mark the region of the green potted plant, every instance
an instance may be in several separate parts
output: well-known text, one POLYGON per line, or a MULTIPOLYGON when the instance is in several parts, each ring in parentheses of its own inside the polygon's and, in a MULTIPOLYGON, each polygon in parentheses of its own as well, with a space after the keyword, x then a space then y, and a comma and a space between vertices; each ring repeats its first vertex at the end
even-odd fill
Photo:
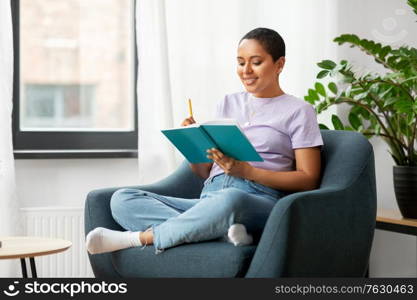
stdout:
MULTIPOLYGON (((352 130, 360 132, 369 138, 375 136, 379 137, 384 140, 396 165, 393 167, 394 183, 394 188, 398 205, 403 216, 410 218, 417 218, 417 76, 417 49, 409 46, 403 46, 395 49, 388 45, 382 45, 371 40, 362 39, 353 34, 343 34, 334 39, 339 45, 346 44, 359 49, 367 55, 372 56, 377 63, 385 67, 386 72, 379 74, 372 71, 358 76, 352 69, 352 65, 346 59, 336 63, 330 60, 324 60, 317 64, 322 69, 317 75, 317 79, 328 77, 337 79, 326 84, 317 81, 313 88, 309 89, 304 99, 314 105, 318 114, 332 106, 344 103, 349 105, 348 122, 342 122, 338 116, 332 114, 332 123, 335 130, 352 130)), ((417 15, 417 0, 407 0, 409 4, 417 15)), ((329 129, 325 125, 320 124, 321 129, 329 129)))

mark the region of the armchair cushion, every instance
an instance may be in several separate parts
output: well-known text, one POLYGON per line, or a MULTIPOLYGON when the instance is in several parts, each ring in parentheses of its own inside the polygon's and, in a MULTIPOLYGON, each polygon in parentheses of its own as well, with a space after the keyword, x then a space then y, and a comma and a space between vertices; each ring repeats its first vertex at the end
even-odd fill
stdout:
POLYGON ((112 262, 115 269, 122 277, 152 277, 203 278, 242 277, 246 274, 256 248, 255 246, 236 247, 229 243, 218 241, 212 241, 208 242, 196 243, 183 245, 179 247, 174 247, 155 256, 155 251, 153 246, 149 246, 141 250, 140 248, 132 248, 112 253, 112 262))

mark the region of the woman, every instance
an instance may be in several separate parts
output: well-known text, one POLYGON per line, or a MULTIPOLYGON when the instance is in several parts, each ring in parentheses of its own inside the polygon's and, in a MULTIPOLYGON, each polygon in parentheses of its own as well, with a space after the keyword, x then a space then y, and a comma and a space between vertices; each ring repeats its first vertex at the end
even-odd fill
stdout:
MULTIPOLYGON (((278 80, 285 63, 285 44, 280 35, 271 29, 257 28, 246 34, 238 44, 237 73, 247 91, 228 95, 217 105, 217 117, 237 119, 249 139, 264 160, 263 162, 242 162, 227 156, 216 149, 207 149, 207 155, 214 163, 194 164, 190 165, 193 172, 206 179, 201 195, 199 199, 186 199, 163 196, 148 192, 134 189, 122 189, 115 192, 111 200, 111 209, 114 219, 128 231, 122 232, 97 227, 87 235, 87 249, 92 254, 108 252, 131 247, 154 244, 157 254, 165 249, 181 244, 225 237, 236 246, 253 243, 253 237, 259 238, 269 214, 276 202, 288 192, 300 191, 313 189, 318 186, 320 177, 320 146, 323 144, 313 107, 306 102, 284 93, 278 80)), ((183 121, 183 127, 196 122, 191 116, 183 121)))

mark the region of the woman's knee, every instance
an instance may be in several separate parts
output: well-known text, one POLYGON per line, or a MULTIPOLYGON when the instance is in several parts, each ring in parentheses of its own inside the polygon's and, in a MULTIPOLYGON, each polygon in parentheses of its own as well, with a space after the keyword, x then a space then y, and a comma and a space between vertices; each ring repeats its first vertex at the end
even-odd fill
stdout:
POLYGON ((238 210, 244 208, 246 205, 247 200, 248 196, 248 193, 242 190, 235 188, 228 188, 224 190, 224 192, 225 204, 231 208, 233 210, 238 210))
POLYGON ((129 211, 129 206, 127 202, 132 199, 133 196, 139 192, 141 190, 137 190, 128 188, 124 188, 122 189, 116 190, 113 194, 110 201, 110 208, 113 215, 116 215, 123 214, 126 210, 129 211))

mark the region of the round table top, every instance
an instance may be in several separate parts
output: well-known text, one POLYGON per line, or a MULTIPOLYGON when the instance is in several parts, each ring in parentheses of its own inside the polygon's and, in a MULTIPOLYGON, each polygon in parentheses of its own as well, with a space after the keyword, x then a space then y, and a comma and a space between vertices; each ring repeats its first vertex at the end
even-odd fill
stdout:
POLYGON ((27 257, 33 257, 38 256, 47 255, 60 252, 67 250, 72 244, 70 241, 61 239, 53 238, 34 237, 26 236, 6 237, 0 236, 1 245, 0 252, 0 259, 22 258, 27 257))

